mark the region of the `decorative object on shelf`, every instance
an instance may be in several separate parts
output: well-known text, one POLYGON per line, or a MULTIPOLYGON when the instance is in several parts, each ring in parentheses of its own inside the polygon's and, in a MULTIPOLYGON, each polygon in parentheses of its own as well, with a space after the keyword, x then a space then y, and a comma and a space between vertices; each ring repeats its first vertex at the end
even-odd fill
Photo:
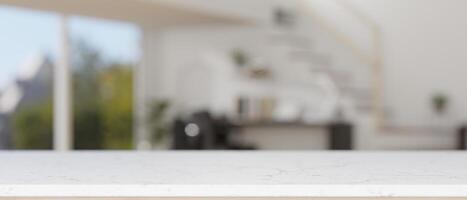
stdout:
POLYGON ((170 102, 167 100, 154 100, 150 105, 150 106, 146 121, 149 129, 151 138, 151 142, 153 146, 156 146, 162 143, 162 142, 166 140, 169 133, 169 125, 167 117, 167 113, 170 106, 170 102))
POLYGON ((255 57, 254 60, 253 58, 247 68, 245 68, 246 75, 254 79, 268 79, 272 77, 272 72, 269 65, 265 62, 263 58, 259 57, 255 57))
POLYGON ((433 95, 432 100, 432 104, 434 111, 438 114, 442 114, 446 112, 447 107, 449 103, 449 97, 446 95, 442 93, 438 93, 438 94, 433 95))
POLYGON ((231 52, 231 57, 236 66, 238 66, 240 70, 238 71, 241 73, 245 76, 247 76, 254 79, 263 79, 270 78, 272 75, 271 71, 262 59, 259 57, 254 58, 246 53, 244 50, 240 49, 236 49, 231 52))
POLYGON ((236 49, 231 52, 231 56, 234 63, 239 67, 243 67, 247 66, 250 61, 250 56, 244 51, 240 49, 236 49))
POLYGON ((281 100, 283 101, 279 101, 276 103, 276 107, 274 111, 273 116, 274 121, 279 122, 296 122, 301 121, 301 120, 303 113, 303 109, 299 103, 292 101, 287 101, 281 100))
POLYGON ((272 121, 273 119, 273 115, 275 110, 276 104, 276 99, 273 97, 265 97, 260 99, 260 110, 261 120, 264 121, 272 121))
POLYGON ((294 25, 295 23, 295 15, 291 10, 279 7, 273 10, 273 15, 274 23, 277 25, 285 27, 290 27, 294 25))
POLYGON ((265 67, 252 67, 248 70, 248 74, 251 78, 258 79, 265 79, 270 78, 272 74, 270 70, 265 67))
POLYGON ((254 122, 265 122, 272 121, 274 116, 273 117, 276 107, 276 98, 272 97, 239 97, 237 100, 237 117, 239 121, 254 122))
POLYGON ((237 110, 237 119, 241 121, 243 120, 244 121, 248 119, 249 117, 249 102, 248 98, 244 97, 239 97, 237 100, 237 106, 236 104, 237 110))

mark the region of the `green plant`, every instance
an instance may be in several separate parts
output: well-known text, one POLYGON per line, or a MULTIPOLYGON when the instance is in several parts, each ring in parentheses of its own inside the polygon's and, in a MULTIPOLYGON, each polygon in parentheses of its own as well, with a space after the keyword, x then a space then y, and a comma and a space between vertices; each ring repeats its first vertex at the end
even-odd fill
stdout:
POLYGON ((238 49, 236 49, 232 51, 231 55, 232 59, 237 66, 243 67, 249 63, 250 59, 248 55, 242 50, 238 49))
POLYGON ((170 105, 169 101, 165 100, 154 100, 149 106, 149 112, 147 116, 147 124, 148 124, 151 135, 151 140, 153 144, 158 144, 162 142, 166 138, 169 133, 169 125, 167 121, 167 113, 170 106, 170 105))
POLYGON ((434 95, 433 94, 432 100, 432 104, 435 111, 439 114, 440 114, 444 113, 448 105, 449 101, 449 100, 448 96, 444 94, 439 93, 434 95))

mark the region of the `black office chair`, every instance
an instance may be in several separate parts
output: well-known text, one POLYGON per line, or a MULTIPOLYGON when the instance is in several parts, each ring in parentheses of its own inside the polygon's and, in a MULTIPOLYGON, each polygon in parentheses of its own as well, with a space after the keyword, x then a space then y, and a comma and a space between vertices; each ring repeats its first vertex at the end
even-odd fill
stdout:
POLYGON ((179 119, 175 121, 174 128, 174 142, 173 149, 203 149, 207 150, 220 149, 245 150, 251 150, 256 148, 234 143, 230 141, 230 136, 236 127, 225 118, 214 119, 208 111, 195 112, 189 120, 183 120, 179 119))

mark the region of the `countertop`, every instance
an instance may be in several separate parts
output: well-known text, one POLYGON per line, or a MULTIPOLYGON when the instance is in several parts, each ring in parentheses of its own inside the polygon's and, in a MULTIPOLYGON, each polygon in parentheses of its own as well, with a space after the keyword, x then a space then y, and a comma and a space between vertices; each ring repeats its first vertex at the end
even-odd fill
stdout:
POLYGON ((103 152, 85 152, 67 153, 37 152, 0 152, 0 197, 467 197, 467 152, 292 152, 253 152, 249 151, 241 152, 103 152))

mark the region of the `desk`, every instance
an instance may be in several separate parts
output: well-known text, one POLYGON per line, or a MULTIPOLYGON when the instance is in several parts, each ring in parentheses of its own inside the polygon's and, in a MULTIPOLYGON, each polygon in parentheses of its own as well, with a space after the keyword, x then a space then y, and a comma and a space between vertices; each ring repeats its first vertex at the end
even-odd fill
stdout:
POLYGON ((272 145, 259 145, 260 150, 262 146, 271 146, 265 149, 281 149, 281 143, 289 143, 288 148, 284 148, 285 150, 290 149, 317 150, 315 149, 344 150, 352 150, 354 137, 353 128, 351 124, 345 123, 320 123, 312 124, 296 122, 258 122, 254 123, 242 123, 237 126, 241 127, 246 132, 250 132, 250 135, 261 134, 257 137, 250 136, 248 139, 261 143, 268 143, 263 140, 274 140, 272 145), (323 134, 324 138, 318 136, 323 134))

